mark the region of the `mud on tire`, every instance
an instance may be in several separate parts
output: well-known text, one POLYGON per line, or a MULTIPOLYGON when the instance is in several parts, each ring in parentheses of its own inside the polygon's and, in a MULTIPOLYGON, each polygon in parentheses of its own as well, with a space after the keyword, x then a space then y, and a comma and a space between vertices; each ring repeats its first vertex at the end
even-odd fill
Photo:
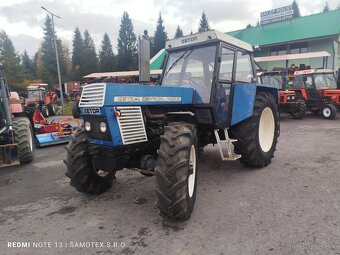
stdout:
POLYGON ((160 149, 158 151, 158 156, 156 170, 156 179, 157 185, 156 189, 157 197, 157 205, 161 216, 173 220, 186 220, 190 218, 195 203, 197 180, 197 155, 198 151, 197 146, 197 139, 195 126, 191 124, 182 122, 174 122, 165 126, 164 133, 161 137, 160 149))
POLYGON ((32 161, 34 157, 34 153, 35 147, 33 136, 33 131, 31 123, 29 119, 25 117, 18 117, 13 120, 13 130, 14 128, 15 141, 18 145, 18 149, 19 159, 20 163, 27 163, 32 161))
POLYGON ((268 165, 273 157, 276 149, 276 146, 280 130, 279 123, 277 106, 271 93, 265 92, 258 92, 256 95, 254 108, 253 112, 253 116, 240 123, 231 129, 232 137, 238 140, 235 144, 235 152, 242 155, 240 161, 245 165, 251 167, 263 167, 268 165))
POLYGON ((90 194, 98 194, 102 193, 112 186, 114 172, 105 172, 105 174, 101 173, 104 172, 96 169, 89 154, 88 145, 88 136, 83 128, 80 128, 72 134, 69 144, 66 147, 67 153, 67 157, 64 162, 67 167, 67 171, 65 175, 70 178, 70 184, 77 189, 77 191, 90 194))

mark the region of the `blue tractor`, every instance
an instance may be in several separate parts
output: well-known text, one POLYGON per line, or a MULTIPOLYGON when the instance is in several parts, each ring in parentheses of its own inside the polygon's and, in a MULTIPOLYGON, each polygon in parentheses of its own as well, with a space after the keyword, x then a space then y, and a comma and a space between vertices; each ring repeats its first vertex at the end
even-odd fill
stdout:
POLYGON ((124 168, 137 168, 146 170, 145 175, 155 173, 156 183, 157 204, 161 216, 175 220, 186 220, 190 218, 194 206, 196 193, 199 151, 208 144, 217 144, 222 160, 238 160, 248 167, 263 167, 268 165, 273 157, 279 134, 279 129, 277 87, 257 83, 252 50, 249 44, 215 30, 199 33, 168 41, 166 45, 167 55, 164 65, 160 86, 134 85, 102 83, 85 85, 79 104, 84 123, 83 127, 74 133, 67 148, 67 175, 70 179, 70 184, 80 192, 95 194, 101 193, 111 187, 115 172, 124 168))

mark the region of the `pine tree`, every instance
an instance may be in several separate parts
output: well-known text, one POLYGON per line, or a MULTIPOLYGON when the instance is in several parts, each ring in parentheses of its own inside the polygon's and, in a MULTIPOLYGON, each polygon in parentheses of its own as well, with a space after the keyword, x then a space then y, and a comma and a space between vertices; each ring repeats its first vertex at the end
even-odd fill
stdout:
POLYGON ((253 25, 249 24, 245 27, 247 28, 251 28, 252 26, 253 25))
POLYGON ((117 49, 118 49, 117 64, 117 69, 122 71, 133 70, 137 70, 137 53, 136 40, 136 36, 133 30, 133 25, 129 16, 127 12, 124 12, 121 21, 118 40, 118 44, 117 49))
POLYGON ((297 0, 294 0, 292 4, 293 12, 294 10, 293 14, 293 18, 301 17, 299 7, 296 1, 297 0))
POLYGON ((113 71, 114 69, 114 65, 115 57, 113 52, 111 43, 109 37, 107 33, 105 33, 102 41, 100 53, 99 51, 99 68, 101 72, 113 71))
POLYGON ((154 39, 152 53, 153 56, 157 54, 160 50, 164 48, 166 43, 167 37, 167 33, 165 32, 165 28, 163 24, 163 20, 160 12, 159 17, 157 23, 156 30, 154 35, 154 39))
POLYGON ((84 30, 83 50, 83 54, 81 60, 82 66, 81 70, 82 76, 87 75, 91 73, 97 72, 98 68, 98 61, 94 42, 88 30, 84 30))
POLYGON ((35 76, 35 71, 33 63, 33 61, 28 55, 26 50, 25 50, 21 57, 22 61, 22 66, 24 71, 25 77, 25 78, 29 79, 33 79, 35 76))
POLYGON ((79 81, 81 78, 81 73, 82 75, 81 68, 81 61, 83 53, 83 39, 80 31, 78 27, 76 27, 73 37, 73 50, 72 59, 73 79, 79 81))
POLYGON ((204 32, 210 30, 210 27, 206 16, 204 12, 203 12, 200 20, 198 32, 204 32))
POLYGON ((328 3, 329 2, 326 2, 324 7, 323 12, 331 11, 330 10, 328 3))
POLYGON ((183 36, 183 32, 181 28, 178 26, 176 30, 175 36, 174 37, 175 39, 183 36))
POLYGON ((23 80, 24 76, 24 73, 21 65, 20 64, 20 56, 16 53, 15 49, 11 40, 8 36, 5 31, 0 31, 0 62, 4 65, 6 74, 6 80, 10 87, 10 89, 14 89, 13 90, 17 88, 15 85, 23 80))
MULTIPOLYGON (((42 68, 41 77, 44 82, 49 84, 49 89, 53 89, 55 85, 59 83, 57 65, 55 49, 54 42, 53 33, 52 22, 51 18, 47 15, 44 24, 44 34, 43 41, 41 45, 41 52, 42 68)), ((60 39, 55 34, 58 51, 58 54, 62 83, 67 80, 66 73, 66 68, 65 57, 63 52, 62 43, 60 39)))

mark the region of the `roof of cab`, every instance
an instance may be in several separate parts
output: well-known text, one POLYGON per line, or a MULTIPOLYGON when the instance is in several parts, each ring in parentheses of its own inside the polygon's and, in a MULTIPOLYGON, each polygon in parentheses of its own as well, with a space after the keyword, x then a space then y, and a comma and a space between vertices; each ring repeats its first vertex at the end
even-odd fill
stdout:
POLYGON ((252 52, 253 50, 252 46, 248 43, 240 40, 234 37, 227 34, 225 34, 217 30, 208 30, 210 31, 196 33, 194 34, 167 41, 166 45, 166 49, 170 49, 183 47, 185 46, 192 45, 200 43, 205 43, 213 41, 221 41, 236 47, 252 52))

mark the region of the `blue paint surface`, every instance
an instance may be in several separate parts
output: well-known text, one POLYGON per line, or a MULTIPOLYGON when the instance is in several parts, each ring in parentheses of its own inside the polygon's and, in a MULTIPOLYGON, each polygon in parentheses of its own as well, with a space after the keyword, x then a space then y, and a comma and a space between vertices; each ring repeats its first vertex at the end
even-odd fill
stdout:
POLYGON ((247 84, 235 83, 234 86, 234 93, 232 109, 232 114, 231 125, 234 125, 252 116, 253 114, 253 110, 255 101, 256 91, 256 84, 247 84))

